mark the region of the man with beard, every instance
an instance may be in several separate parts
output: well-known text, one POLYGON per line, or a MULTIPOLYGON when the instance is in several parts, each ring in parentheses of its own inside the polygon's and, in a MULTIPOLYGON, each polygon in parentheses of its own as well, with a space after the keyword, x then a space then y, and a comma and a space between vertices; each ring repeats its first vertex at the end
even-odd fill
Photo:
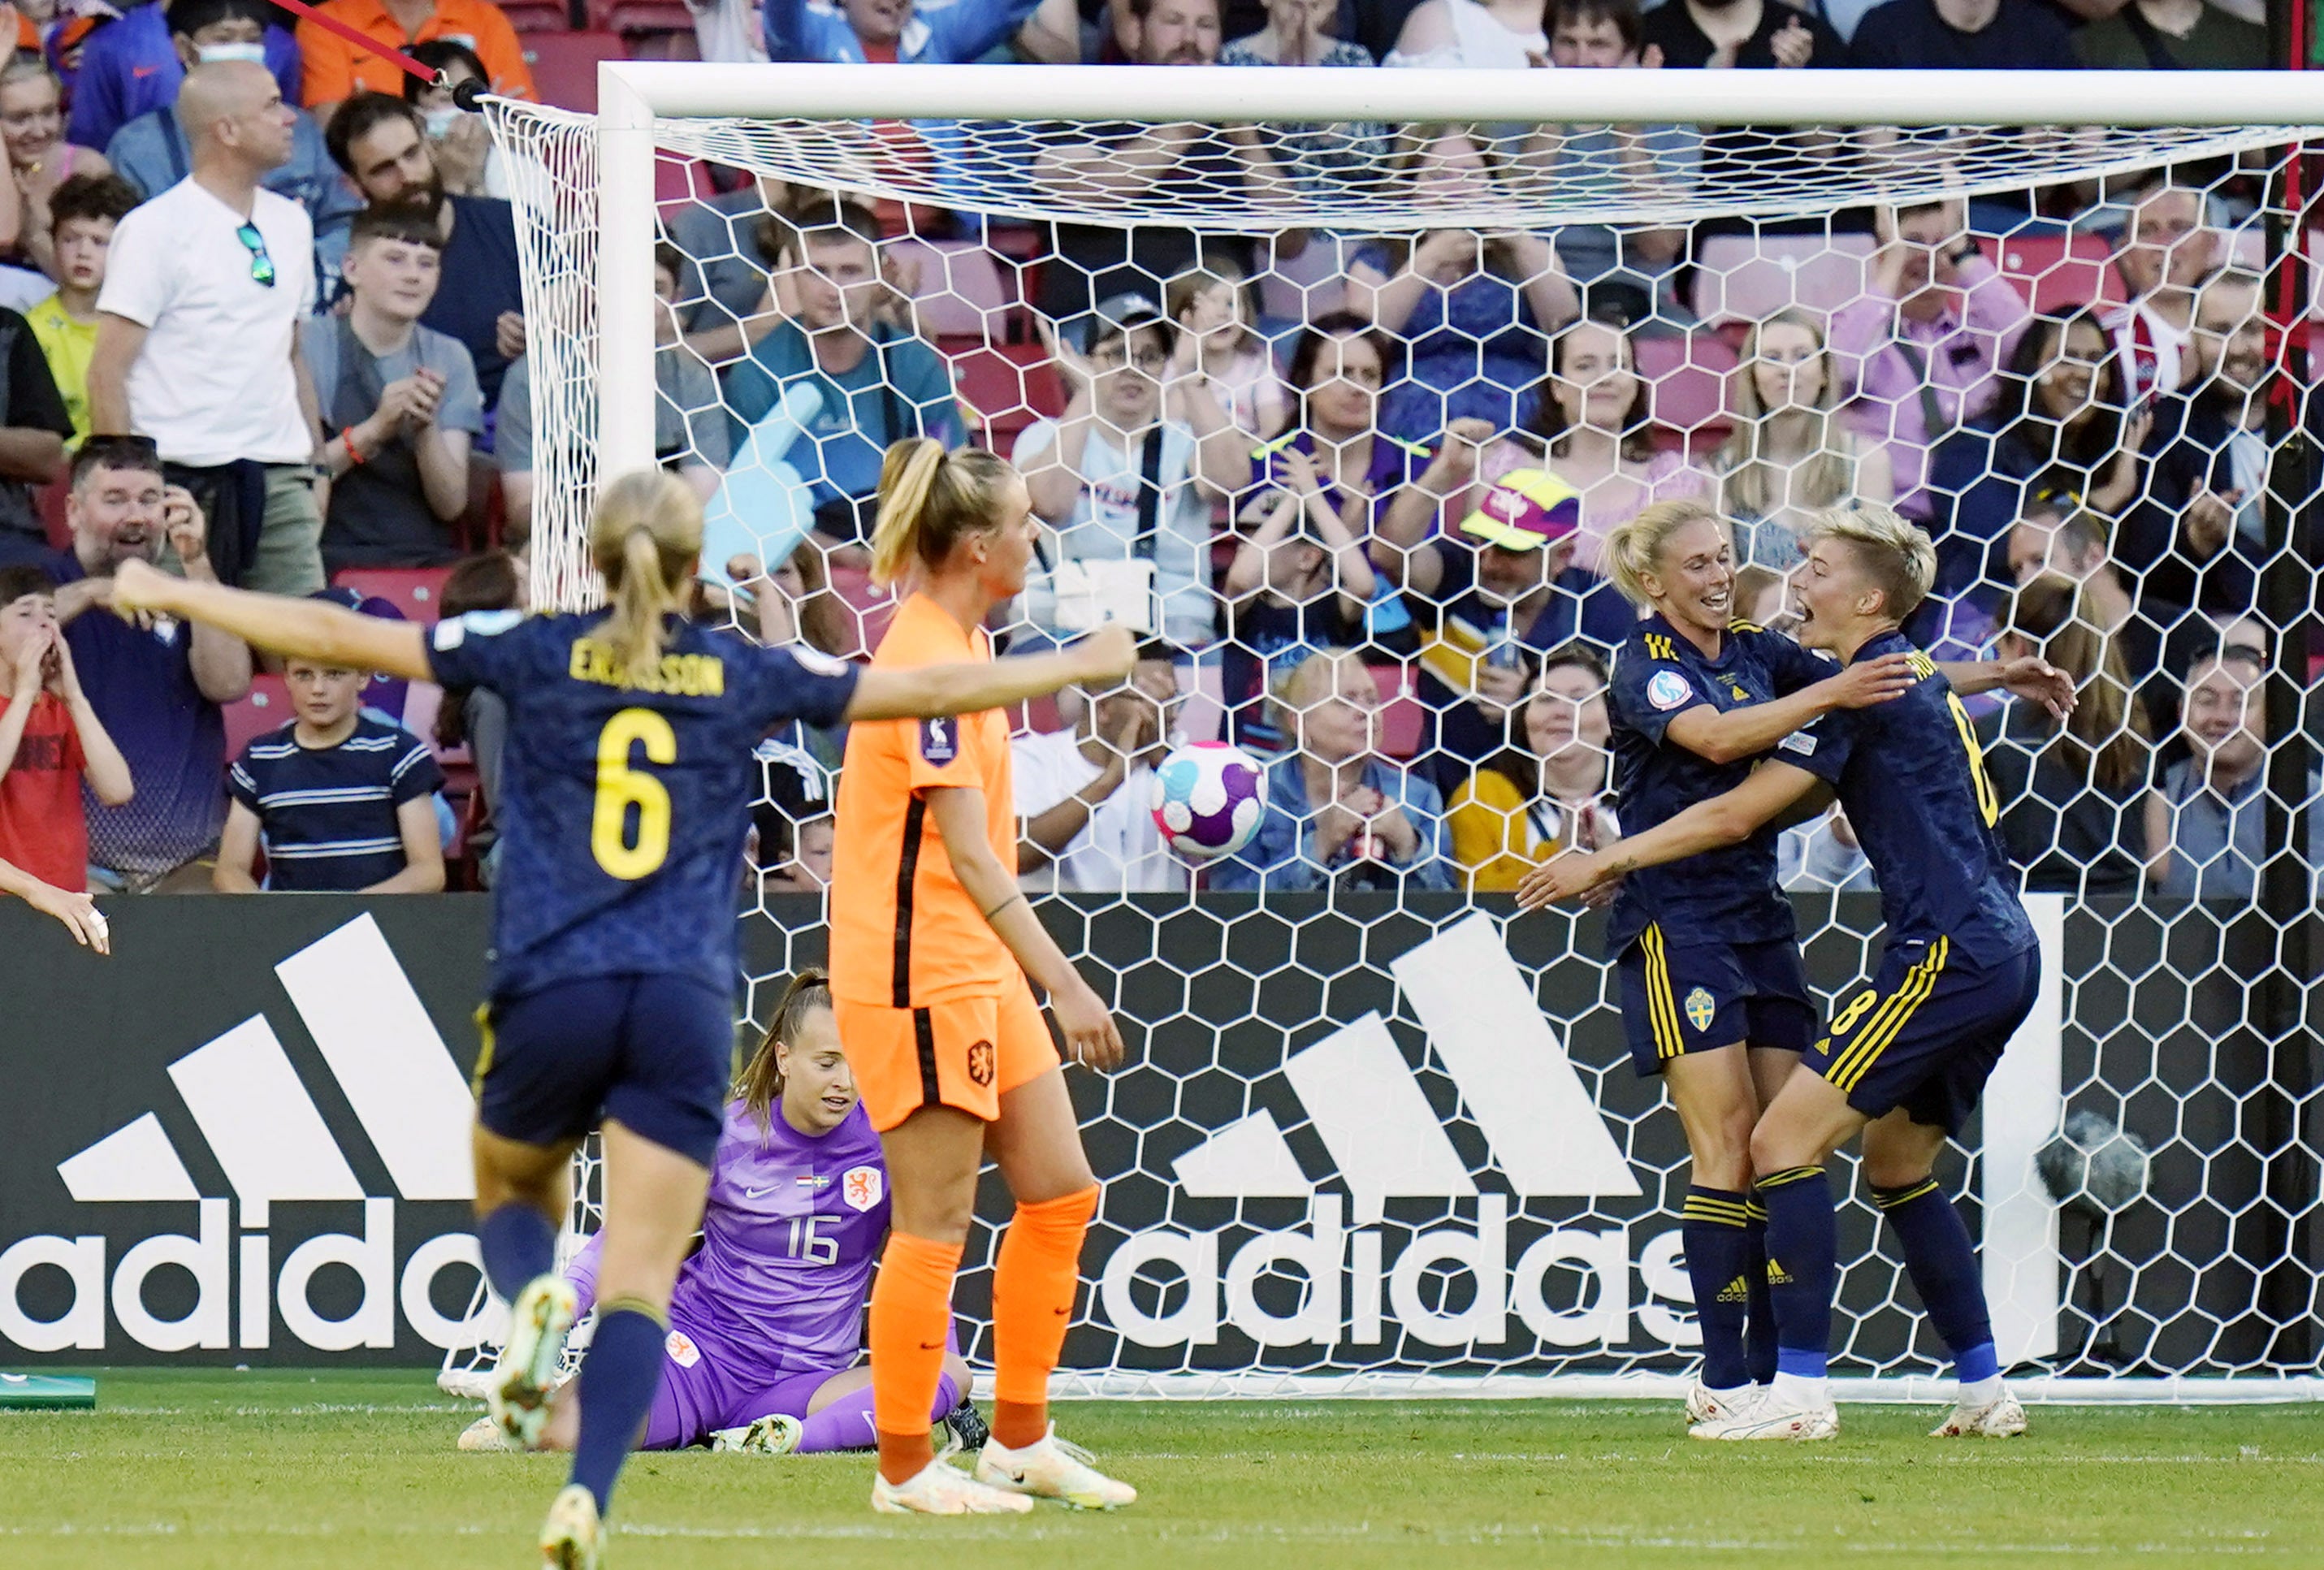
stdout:
MULTIPOLYGON (((1157 191, 1180 201, 1197 191, 1226 193, 1239 189, 1259 201, 1296 198, 1296 184, 1255 129, 1248 125, 1206 128, 1183 123, 1148 126, 1123 124, 1059 126, 1034 158, 1033 179, 1047 194, 1065 202, 1111 211, 1137 208, 1157 191)), ((1160 300, 1169 279, 1194 268, 1247 277, 1258 274, 1254 241, 1247 236, 1199 235, 1179 224, 1116 227, 1061 224, 1056 227, 1054 258, 1043 270, 1037 307, 1054 325, 1087 314, 1096 301, 1128 294, 1160 300)), ((1126 0, 1121 32, 1135 46, 1131 63, 1149 66, 1206 66, 1217 63, 1222 40, 1220 0, 1126 0)), ((1296 255, 1305 245, 1305 232, 1294 229, 1274 238, 1276 257, 1296 255)))
POLYGON ((205 548, 205 518, 189 492, 164 482, 161 461, 145 438, 91 436, 75 457, 68 510, 73 545, 44 566, 59 586, 54 607, 90 704, 127 762, 134 794, 121 807, 90 807, 88 822, 92 873, 100 887, 136 891, 208 891, 209 855, 225 820, 225 737, 220 706, 238 699, 249 688, 253 665, 248 645, 215 629, 162 618, 143 618, 134 625, 109 614, 115 570, 125 560, 162 561, 165 544, 189 582, 217 581, 205 548))
POLYGON ((2219 248, 2218 235, 2204 226, 2204 195, 2158 174, 2139 188, 2116 256, 2116 267, 2130 300, 2107 319, 2122 363, 2125 394, 2132 400, 2175 392, 2189 380, 2185 363, 2197 287, 2214 264, 2219 248))
POLYGON ((2225 271, 2204 285, 2194 304, 2189 350, 2195 378, 2190 389, 2158 400, 2146 504, 2126 522, 2121 549, 2127 566, 2143 574, 2141 600, 2150 594, 2218 614, 2251 611, 2265 548, 2262 495, 2268 482, 2273 449, 2267 429, 2268 351, 2257 277, 2225 271))
MULTIPOLYGON (((1487 759, 1512 743, 1511 728, 1521 717, 1534 668, 1543 652, 1581 637, 1608 648, 1625 639, 1637 618, 1613 590, 1594 575, 1572 566, 1580 519, 1580 496, 1569 484, 1545 469, 1511 470, 1493 484, 1457 529, 1396 550, 1375 550, 1375 562, 1397 577, 1417 621, 1422 623, 1418 695, 1437 732, 1422 747, 1425 767, 1449 796, 1487 759)), ((1447 447, 1471 432, 1449 430, 1447 447)))
POLYGON ((525 349, 521 262, 511 202, 498 199, 447 195, 444 189, 420 111, 403 98, 361 92, 343 104, 329 122, 326 139, 332 157, 371 205, 412 207, 441 236, 441 275, 448 283, 436 294, 419 325, 458 340, 469 350, 486 409, 496 407, 506 366, 525 349))

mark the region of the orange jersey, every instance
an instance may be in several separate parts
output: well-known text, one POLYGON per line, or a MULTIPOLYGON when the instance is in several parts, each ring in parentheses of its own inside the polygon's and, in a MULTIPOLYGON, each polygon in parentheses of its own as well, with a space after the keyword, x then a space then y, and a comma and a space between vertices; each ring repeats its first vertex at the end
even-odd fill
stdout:
MULTIPOLYGON (((1017 846, 1007 716, 997 710, 945 719, 858 722, 850 726, 839 782, 830 923, 831 982, 835 996, 895 1008, 917 1008, 950 997, 998 994, 1022 976, 1016 961, 960 882, 930 815, 925 791, 943 788, 976 788, 984 792, 989 842, 1002 868, 1016 868, 1017 846)), ((930 598, 917 594, 901 605, 872 662, 876 670, 990 660, 991 640, 981 629, 972 633, 930 598)))

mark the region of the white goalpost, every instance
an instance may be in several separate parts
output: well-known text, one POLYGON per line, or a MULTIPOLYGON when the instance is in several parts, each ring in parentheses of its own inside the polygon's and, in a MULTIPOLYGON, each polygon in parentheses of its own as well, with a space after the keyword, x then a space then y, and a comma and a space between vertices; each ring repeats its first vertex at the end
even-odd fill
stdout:
MULTIPOLYGON (((595 116, 488 99, 519 211, 534 419, 533 604, 597 604, 586 519, 604 477, 664 462, 703 476, 714 520, 771 566, 810 549, 799 634, 845 656, 868 651, 892 605, 819 536, 850 415, 736 389, 790 244, 750 180, 948 220, 885 243, 884 331, 936 366, 954 395, 908 421, 1038 457, 1069 396, 1050 340, 1093 306, 1098 279, 1060 232, 1094 228, 1231 241, 1233 296, 1269 377, 1353 278, 1396 274, 1425 232, 1468 231, 1499 316, 1462 318, 1443 280, 1398 328, 1379 423, 1421 444, 1482 407, 1510 460, 1545 464, 1560 323, 1508 257, 1543 255, 1585 325, 1611 321, 1642 414, 1620 450, 1655 485, 1716 494, 1749 431, 1755 334, 1779 315, 1813 322, 1831 389, 1821 415, 1895 452, 1937 534, 1956 504, 1840 361, 1841 319, 1895 281, 1890 216, 1941 204, 2024 307, 1996 358, 2046 319, 2116 319, 2132 194, 2163 180, 2195 194, 2201 276, 2257 282, 2273 385, 2301 387, 2324 73, 1315 69, 604 63, 595 116), (1213 152, 1157 179, 1144 135, 1213 152), (677 249, 676 340, 655 288, 677 249), (1441 144, 1458 145, 1463 180, 1428 183, 1441 144), (707 361, 692 345, 731 328, 732 346, 707 361), (714 196, 710 169, 747 177, 714 196)), ((1686 1150, 1657 1081, 1632 1076, 1594 916, 1514 911, 1453 876, 1429 887, 1333 880, 1259 899, 1184 889, 1038 896, 1046 920, 1141 1039, 1132 1067, 1075 1089, 1093 1164, 1107 1181, 1060 1395, 1666 1395, 1683 1389, 1697 1342, 1677 1240, 1686 1150)), ((2312 1133, 2324 1105, 2316 912, 2282 865, 2227 905, 2143 895, 2143 861, 2124 887, 2087 882, 2037 900, 2050 980, 1976 1131, 1940 1172, 1976 1218, 2006 1363, 2029 1399, 2150 1401, 2324 1399, 2324 1247, 2312 1133)), ((2125 640, 2256 639, 2269 651, 2277 759, 2265 776, 2273 856, 2310 804, 2298 719, 2314 578, 2294 526, 2324 488, 2297 399, 2267 427, 2264 481, 2229 546, 2249 584, 2220 590, 2196 563, 2180 605, 2175 520, 2152 474, 2107 514, 2120 538, 2161 529, 2125 640)), ((1934 1399, 1941 1364, 1868 1201, 1846 1206, 1833 1371, 1854 1399, 1934 1399)), ((1819 1001, 1844 1000, 1877 959, 1878 901, 1811 827, 1791 888, 1819 1001)), ((1388 754, 1416 771, 1434 767, 1447 634, 1415 603, 1406 642, 1366 622, 1388 754)), ((1236 738, 1282 672, 1227 610, 1183 671, 1182 734, 1236 738)), ((748 1016, 762 1015, 790 969, 823 959, 820 898, 766 881, 742 914, 748 1016)), ((2013 593, 2004 537, 1960 590, 1959 655, 1989 645, 2013 593)), ((956 1303, 973 1362, 988 1363, 991 1230, 980 1220, 956 1303)), ((1241 493, 1216 496, 1200 570, 1222 569, 1247 513, 1241 493)), ((1983 430, 1965 392, 1959 411, 1902 399, 1913 421, 1983 430)), ((760 833, 786 840, 807 821, 770 796, 760 833)), ((2035 863, 2079 855, 2054 827, 2035 863)))

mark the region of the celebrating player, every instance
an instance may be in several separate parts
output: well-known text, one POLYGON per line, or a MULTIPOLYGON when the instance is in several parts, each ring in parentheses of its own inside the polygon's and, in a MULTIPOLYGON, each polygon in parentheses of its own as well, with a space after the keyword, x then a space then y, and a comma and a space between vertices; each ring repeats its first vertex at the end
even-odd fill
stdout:
POLYGON ((1749 1150, 1766 1211, 1766 1266, 1779 1353, 1771 1389, 1693 1427, 1694 1436, 1713 1439, 1821 1439, 1839 1431, 1825 1375, 1836 1267, 1835 1208, 1822 1163, 1855 1131, 1866 1129, 1863 1162, 1878 1208, 1898 1233, 1911 1277, 1953 1359, 1961 1389, 1940 1436, 2023 1433, 2024 1414, 2001 1381, 1979 1274, 1965 1226, 1932 1175, 1935 1154, 1968 1117, 2004 1047, 2033 1007, 2041 972, 2036 938, 2016 894, 2017 878, 1994 830, 1999 809, 1966 714, 1950 680, 1898 630, 1933 581, 1936 557, 1926 535, 1883 506, 1825 513, 1812 529, 1808 559, 1795 578, 1803 641, 1860 670, 1901 656, 1914 678, 1904 695, 1881 706, 1829 713, 1736 785, 1597 854, 1557 858, 1526 878, 1519 900, 1526 908, 1582 893, 1610 879, 1745 844, 1823 784, 1834 788, 1878 881, 1887 936, 1877 976, 1838 1014, 1753 1128, 1749 1150))
MULTIPOLYGON (((714 1449, 804 1454, 868 1445, 873 1437, 869 1370, 859 1361, 862 1323, 872 1264, 890 1214, 880 1142, 862 1111, 835 1021, 825 973, 809 969, 792 980, 760 1046, 733 1084, 713 1167, 700 1249, 681 1267, 672 1294, 662 1381, 640 1448, 666 1451, 708 1443, 714 1449)), ((963 1360, 948 1355, 931 1413, 981 1444, 982 1422, 967 1403, 968 1371, 963 1360)), ((570 1383, 558 1390, 540 1447, 570 1449, 578 1422, 570 1383)), ((602 1233, 566 1267, 585 1315, 594 1298, 602 1233)), ((461 1436, 464 1450, 513 1447, 489 1416, 461 1436)))
MULTIPOLYGON (((1028 1510, 1037 1494, 1090 1508, 1129 1504, 1136 1495, 1056 1439, 1047 1418, 1047 1390, 1074 1307, 1084 1234, 1098 1199, 1056 1049, 1027 978, 1045 988, 1074 1058, 1097 1068, 1119 1064, 1124 1047, 1105 1007, 1037 920, 1015 879, 1017 843, 1006 718, 996 712, 918 724, 858 725, 850 731, 840 780, 830 930, 835 1013, 872 1125, 881 1132, 893 1188, 892 1226, 872 1298, 869 1330, 880 1460, 871 1501, 881 1512, 998 1513, 1028 1510), (992 1431, 972 1477, 936 1462, 928 1431, 950 1316, 949 1296, 973 1214, 979 1170, 989 1151, 1017 1200, 992 1277, 996 1391, 992 1431)), ((880 582, 916 581, 872 661, 875 673, 990 656, 985 617, 1021 592, 1037 531, 1024 479, 1003 459, 919 439, 890 448, 881 476, 872 573, 880 582)))
POLYGON ((576 1298, 552 1264, 574 1149, 603 1119, 607 1182, 595 1334, 584 1366, 571 1481, 554 1502, 540 1543, 550 1565, 595 1566, 613 1481, 651 1408, 659 1381, 670 1288, 702 1213, 710 1164, 724 1122, 736 956, 735 891, 757 773, 752 749, 768 730, 796 717, 818 725, 989 710, 1078 680, 1119 679, 1132 665, 1133 640, 1117 633, 1065 656, 945 669, 863 670, 807 653, 763 649, 678 614, 698 565, 703 514, 690 487, 660 471, 643 471, 607 485, 591 524, 590 553, 613 600, 609 612, 527 617, 484 611, 426 628, 363 616, 338 607, 188 583, 129 563, 116 575, 113 605, 208 623, 266 649, 458 688, 489 688, 510 706, 493 956, 475 1134, 480 1246, 487 1279, 512 1305, 512 1329, 489 1395, 495 1418, 521 1444, 537 1441, 576 1298))
MULTIPOLYGON (((1809 1045, 1814 1019, 1792 910, 1778 886, 1772 833, 1700 855, 1682 868, 1644 870, 1622 882, 1606 927, 1606 950, 1618 965, 1626 1033, 1637 1071, 1662 1075, 1691 1148, 1692 1178, 1682 1208, 1682 1240, 1704 1350, 1702 1373, 1686 1403, 1690 1423, 1719 1416, 1775 1371, 1774 1325, 1766 1311, 1761 1218, 1750 1198, 1749 1138, 1753 1122, 1809 1045)), ((1624 825, 1646 829, 1743 781, 1759 754, 1830 710, 1886 702, 1914 680, 1901 656, 1840 670, 1783 636, 1731 618, 1735 571, 1731 540, 1723 520, 1699 501, 1653 504, 1611 532, 1606 556, 1615 583, 1646 614, 1617 656, 1609 697, 1624 825)))

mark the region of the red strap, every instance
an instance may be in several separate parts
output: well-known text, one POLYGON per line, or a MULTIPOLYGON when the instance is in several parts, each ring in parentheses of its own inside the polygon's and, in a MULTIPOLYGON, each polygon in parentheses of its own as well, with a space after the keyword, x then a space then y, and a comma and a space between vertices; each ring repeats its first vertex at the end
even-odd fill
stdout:
POLYGON ((439 80, 439 73, 418 61, 401 51, 388 47, 347 23, 301 0, 276 0, 277 4, 315 23, 329 32, 374 54, 424 82, 433 84, 439 80))

